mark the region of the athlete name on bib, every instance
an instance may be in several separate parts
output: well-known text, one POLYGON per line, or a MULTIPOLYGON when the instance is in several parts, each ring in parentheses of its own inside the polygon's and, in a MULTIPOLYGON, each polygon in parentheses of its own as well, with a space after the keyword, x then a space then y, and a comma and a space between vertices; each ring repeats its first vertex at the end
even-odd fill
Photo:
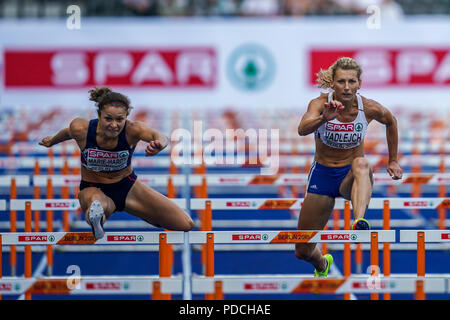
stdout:
POLYGON ((325 130, 323 134, 323 140, 325 140, 326 144, 332 147, 345 149, 350 148, 356 147, 361 143, 363 139, 362 128, 363 125, 360 123, 342 123, 344 124, 337 123, 327 122, 325 126, 325 130))
POLYGON ((127 167, 127 163, 129 155, 129 150, 117 151, 109 151, 94 149, 85 149, 83 154, 85 161, 83 164, 83 166, 90 170, 95 171, 116 171, 121 170, 127 167))

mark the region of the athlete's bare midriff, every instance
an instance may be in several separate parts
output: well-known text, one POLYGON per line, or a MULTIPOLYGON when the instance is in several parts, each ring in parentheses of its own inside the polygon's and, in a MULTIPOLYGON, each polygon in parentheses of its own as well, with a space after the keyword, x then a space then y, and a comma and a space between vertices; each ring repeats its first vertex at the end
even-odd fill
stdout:
POLYGON ((314 160, 319 163, 325 166, 330 167, 343 167, 351 164, 353 160, 357 157, 364 157, 364 141, 358 146, 354 148, 348 149, 341 149, 333 148, 329 147, 322 142, 320 138, 315 138, 315 143, 316 147, 314 160))
POLYGON ((119 171, 113 172, 95 172, 87 169, 81 166, 81 177, 83 181, 94 183, 110 184, 118 182, 124 178, 130 175, 133 171, 132 167, 129 166, 119 171))

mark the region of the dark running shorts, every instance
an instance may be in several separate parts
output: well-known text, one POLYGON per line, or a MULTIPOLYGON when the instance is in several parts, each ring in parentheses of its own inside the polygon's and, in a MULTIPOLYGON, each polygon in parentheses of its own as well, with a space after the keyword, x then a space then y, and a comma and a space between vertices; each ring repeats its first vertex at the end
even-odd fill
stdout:
POLYGON ((134 170, 130 175, 124 178, 118 182, 110 184, 94 183, 81 180, 79 189, 80 191, 86 188, 90 187, 94 187, 98 188, 107 196, 112 199, 116 207, 116 211, 123 211, 125 207, 126 198, 130 190, 135 182, 137 178, 136 173, 135 175, 134 170))
POLYGON ((333 198, 342 197, 339 191, 339 188, 343 180, 351 168, 351 164, 347 166, 343 167, 335 168, 327 167, 315 161, 314 161, 310 169, 308 177, 308 183, 307 192, 312 193, 326 195, 333 198))

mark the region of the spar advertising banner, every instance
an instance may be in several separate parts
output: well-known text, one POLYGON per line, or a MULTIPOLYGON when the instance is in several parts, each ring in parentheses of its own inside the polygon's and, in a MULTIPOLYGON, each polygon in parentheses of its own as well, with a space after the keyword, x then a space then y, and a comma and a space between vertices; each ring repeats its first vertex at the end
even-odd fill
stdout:
POLYGON ((77 108, 89 104, 87 91, 94 86, 109 86, 128 95, 135 105, 163 108, 212 108, 235 107, 260 108, 305 108, 309 100, 320 94, 321 90, 315 87, 316 73, 322 68, 326 68, 341 56, 353 56, 363 67, 361 94, 374 99, 389 107, 425 108, 446 111, 450 105, 450 19, 411 18, 403 21, 382 23, 378 28, 371 28, 364 17, 354 18, 198 19, 81 19, 80 29, 74 30, 68 29, 64 19, 46 21, 0 22, 0 40, 2 81, 0 105, 58 105, 77 108))

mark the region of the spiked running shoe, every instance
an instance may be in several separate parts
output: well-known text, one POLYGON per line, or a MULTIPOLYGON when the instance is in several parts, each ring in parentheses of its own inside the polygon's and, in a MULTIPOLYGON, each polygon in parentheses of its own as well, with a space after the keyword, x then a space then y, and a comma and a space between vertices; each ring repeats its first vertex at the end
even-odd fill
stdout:
POLYGON ((356 220, 355 220, 353 224, 352 225, 352 230, 370 230, 371 228, 369 222, 363 218, 361 218, 356 220))
POLYGON ((98 200, 94 200, 91 205, 89 209, 89 221, 91 225, 92 231, 96 239, 100 239, 104 237, 103 222, 104 211, 101 204, 98 200))
POLYGON ((325 254, 324 257, 326 259, 327 263, 326 269, 322 272, 318 272, 315 268, 314 277, 322 278, 326 278, 328 274, 330 268, 333 262, 333 258, 331 254, 325 254))

